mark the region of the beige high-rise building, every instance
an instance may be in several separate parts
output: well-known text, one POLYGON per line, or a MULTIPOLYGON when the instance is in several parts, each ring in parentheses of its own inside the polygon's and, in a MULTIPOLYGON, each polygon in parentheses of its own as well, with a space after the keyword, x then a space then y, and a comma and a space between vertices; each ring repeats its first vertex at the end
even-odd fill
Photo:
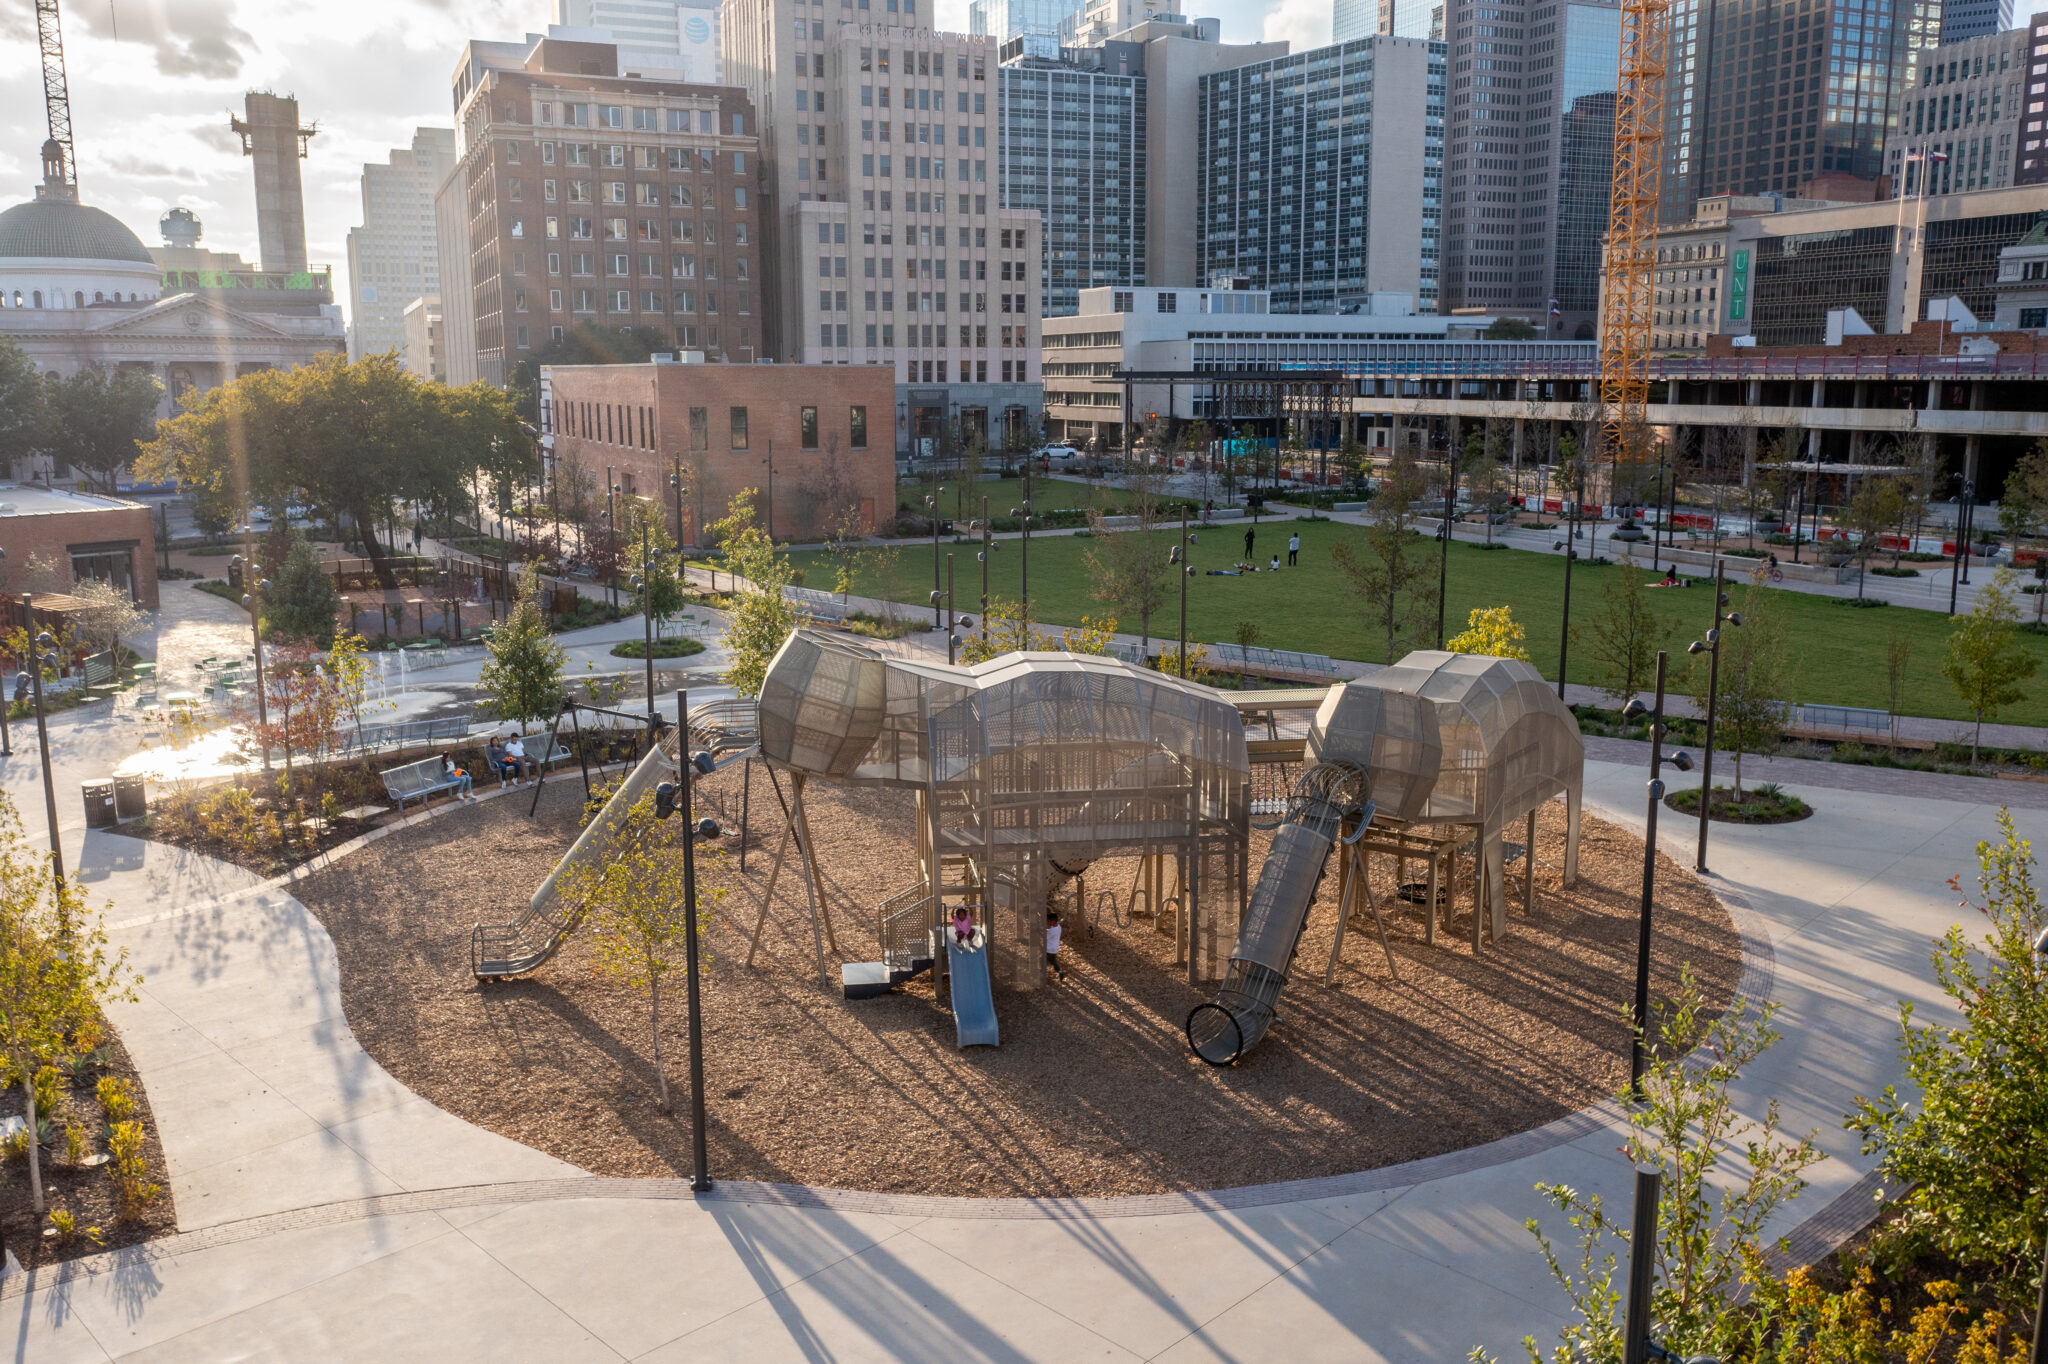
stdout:
POLYGON ((1038 369, 1041 284, 1039 214, 1001 208, 997 138, 1000 94, 996 39, 923 29, 917 0, 726 0, 722 30, 725 77, 749 90, 762 121, 763 231, 772 261, 769 352, 790 363, 887 363, 897 374, 896 444, 899 451, 924 453, 938 448, 950 434, 1035 434, 1042 405, 1038 369))
POLYGON ((444 332, 440 298, 435 294, 415 300, 404 310, 402 322, 404 340, 399 352, 404 369, 424 379, 442 382, 447 380, 446 356, 443 346, 444 332))
POLYGON ((349 353, 351 360, 402 348, 405 341, 404 315, 410 303, 439 291, 439 272, 435 239, 434 198, 455 164, 453 129, 418 128, 410 147, 391 151, 387 165, 365 164, 362 175, 363 223, 349 232, 347 245, 350 289, 349 353))

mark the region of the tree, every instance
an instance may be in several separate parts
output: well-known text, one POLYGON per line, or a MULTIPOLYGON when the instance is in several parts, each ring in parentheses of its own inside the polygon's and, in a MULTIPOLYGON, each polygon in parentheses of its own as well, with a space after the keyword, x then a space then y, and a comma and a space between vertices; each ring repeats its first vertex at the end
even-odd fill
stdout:
POLYGON ((1848 524, 1858 537, 1855 552, 1858 567, 1858 600, 1862 599, 1870 559, 1880 548, 1880 537, 1898 523, 1903 513, 1905 500, 1899 483, 1891 477, 1865 477, 1852 496, 1847 511, 1848 524))
POLYGON ((0 470, 10 470, 12 465, 39 453, 41 430, 41 379, 24 350, 10 339, 0 335, 0 470))
POLYGON ((133 999, 136 979, 126 969, 126 950, 110 950, 100 918, 88 907, 75 879, 56 879, 50 855, 33 851, 24 837, 20 817, 12 798, 0 791, 0 1056, 23 1086, 28 1140, 27 1155, 32 1203, 38 1215, 46 1209, 41 1179, 36 1098, 32 1077, 43 1066, 67 1062, 96 1048, 102 1039, 100 1008, 106 1002, 133 999))
POLYGON ((1975 721, 1971 746, 1971 768, 1975 768, 1983 723, 2028 695, 2019 685, 2037 672, 2038 660, 2026 650, 2019 637, 2019 615, 2013 596, 2015 581, 2010 568, 1999 568, 1990 582, 1979 589, 1973 611, 1952 625, 1941 671, 1975 721))
POLYGON ((1604 675, 1603 694, 1621 704, 1652 683, 1656 655, 1670 630, 1651 608, 1641 570, 1632 563, 1619 564, 1615 580, 1606 594, 1601 611, 1593 617, 1590 648, 1604 675))
POLYGON ((502 491, 511 479, 530 477, 538 467, 531 440, 522 431, 508 396, 482 382, 458 390, 418 379, 386 353, 353 363, 332 354, 295 369, 259 371, 185 400, 186 410, 163 424, 135 461, 139 477, 173 479, 211 503, 225 498, 238 508, 299 498, 348 517, 382 586, 392 589, 397 582, 377 533, 400 499, 446 508, 469 502, 468 480, 476 476, 502 491))
POLYGON ((520 568, 515 603, 509 615, 491 633, 485 644, 486 656, 479 677, 479 687, 503 719, 525 725, 555 716, 562 706, 566 654, 554 639, 539 605, 540 582, 537 572, 529 565, 520 568))
POLYGON ((745 489, 731 497, 727 515, 713 526, 734 580, 723 641, 731 657, 723 679, 743 697, 758 697, 769 663, 791 633, 808 620, 782 590, 791 583, 788 563, 758 522, 752 502, 758 490, 745 489))
POLYGON ((1437 582, 1431 557, 1414 530, 1417 503, 1425 491, 1423 477, 1408 449, 1397 449, 1380 483, 1363 536, 1356 540, 1348 536, 1338 540, 1331 555, 1370 632, 1384 633, 1385 661, 1393 662, 1403 641, 1434 638, 1437 582))
MULTIPOLYGON (((339 630, 334 636, 328 653, 326 665, 340 706, 347 711, 351 725, 360 735, 370 669, 366 641, 362 635, 339 630)), ((389 702, 378 702, 382 707, 389 702)))
POLYGON ((1487 340, 1515 341, 1539 340, 1539 334, 1535 326, 1524 319, 1513 317, 1501 317, 1496 319, 1483 331, 1482 336, 1487 340))
MULTIPOLYGON (((1056 650, 1062 647, 1062 640, 1035 631, 1028 625, 1021 602, 993 595, 985 612, 986 638, 978 633, 964 637, 958 654, 963 664, 972 665, 1012 652, 1031 652, 1056 650)), ((1112 632, 1115 624, 1112 620, 1109 624, 1112 632)))
POLYGON ((153 435, 164 387, 147 369, 106 370, 90 363, 69 376, 45 379, 41 396, 41 447, 56 460, 94 476, 106 492, 114 491, 118 471, 136 459, 139 443, 153 435))
POLYGON ((278 640, 324 648, 333 637, 340 598, 333 581, 318 560, 312 542, 302 534, 294 531, 275 584, 262 603, 265 633, 278 640))
POLYGON ((1089 513, 1093 535, 1082 557, 1093 583, 1093 599, 1116 607, 1122 615, 1137 615, 1141 626, 1141 646, 1149 655, 1150 619, 1164 605, 1179 570, 1169 562, 1174 535, 1161 533, 1161 477, 1148 473, 1131 473, 1125 480, 1128 514, 1136 523, 1127 529, 1111 529, 1105 516, 1099 510, 1089 513))
POLYGON ((1447 641, 1449 652, 1530 661, 1530 656, 1524 646, 1526 631, 1513 619, 1511 606, 1502 605, 1489 608, 1475 608, 1468 614, 1468 629, 1447 641))
POLYGON ((248 719, 265 752, 280 748, 285 762, 284 790, 290 792, 294 779, 294 753, 321 753, 333 747, 343 702, 316 661, 314 650, 303 643, 288 643, 272 649, 263 684, 265 720, 257 722, 254 704, 247 707, 248 719))
POLYGON ((1494 518, 1504 513, 1509 505, 1510 493, 1498 451, 1503 422, 1489 420, 1483 430, 1475 433, 1467 443, 1464 476, 1473 507, 1481 513, 1485 526, 1485 544, 1494 543, 1494 518))
MULTIPOLYGON (((660 1112, 673 1112, 665 1068, 661 1011, 663 986, 686 965, 688 946, 687 885, 681 840, 694 835, 694 812, 682 811, 682 820, 657 820, 653 791, 643 794, 611 831, 612 856, 572 865, 562 877, 562 893, 591 922, 599 971, 647 995, 660 1112)), ((707 855, 699 852, 699 893, 715 902, 723 895, 723 885, 704 875, 707 855)))
POLYGON ((1931 955, 1936 979, 1953 1006, 1923 1025, 1912 1000, 1899 1002, 1900 1052, 1909 1083, 1907 1096, 1889 1084, 1876 1100, 1859 1099, 1847 1125, 1864 1137, 1863 1152, 1878 1154, 1885 1183, 1897 1192, 1899 1216, 1881 1235, 1892 1247, 1933 1244, 1964 1266, 1989 1268, 2009 1311, 2030 1306, 2043 1235, 2048 1232, 2048 1120, 2042 1105, 2048 1090, 2048 971, 2032 945, 2048 920, 2034 881, 2035 862, 2029 843, 2017 835, 2008 810, 1997 813, 1999 838, 1978 843, 1981 933, 1956 923, 1934 944, 1931 955))
POLYGON ((1888 634, 1886 645, 1886 692, 1890 726, 1891 748, 1896 749, 1898 716, 1904 700, 1912 652, 1911 638, 1895 626, 1888 634))
POLYGON ((681 557, 657 504, 648 499, 632 499, 626 504, 622 537, 622 556, 630 562, 633 571, 631 582, 635 609, 651 616, 655 638, 662 638, 667 624, 688 606, 687 587, 683 577, 681 557))
MULTIPOLYGON (((1734 800, 1741 801, 1741 764, 1745 752, 1763 757, 1778 750, 1783 740, 1784 702, 1778 698, 1784 687, 1784 640, 1770 592, 1760 584, 1752 583, 1745 597, 1741 626, 1723 626, 1719 640, 1720 662, 1716 714, 1719 734, 1725 739, 1734 767, 1734 800)), ((1696 694, 1704 703, 1710 656, 1703 653, 1695 658, 1696 694)), ((1710 791, 1702 798, 1711 801, 1710 791)))
POLYGON ((68 594, 85 604, 85 609, 70 613, 79 638, 95 649, 118 652, 121 638, 145 631, 150 624, 151 614, 136 604, 128 592, 94 579, 86 579, 73 583, 68 594))
POLYGON ((2039 534, 2044 518, 2048 518, 2048 438, 2043 438, 2017 462, 2008 476, 2000 501, 1999 519, 2002 531, 2013 541, 2016 560, 2021 541, 2039 534))
POLYGON ((840 595, 842 614, 847 607, 852 587, 857 584, 864 555, 864 535, 857 507, 843 508, 828 528, 824 548, 827 560, 834 572, 832 591, 840 595))
POLYGON ((628 328, 602 327, 590 322, 578 322, 565 329, 561 338, 551 338, 527 354, 515 367, 507 385, 520 418, 532 424, 539 421, 539 373, 544 366, 645 364, 653 353, 675 351, 672 339, 659 330, 647 327, 628 328))

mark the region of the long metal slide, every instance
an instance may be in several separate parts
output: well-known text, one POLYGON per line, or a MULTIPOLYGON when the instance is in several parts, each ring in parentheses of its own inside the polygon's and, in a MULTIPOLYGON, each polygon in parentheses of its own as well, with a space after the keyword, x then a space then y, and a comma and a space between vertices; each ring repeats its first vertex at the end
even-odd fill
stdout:
POLYGON ((1279 825, 1242 919, 1236 944, 1217 995, 1190 1012, 1185 1029, 1190 1048, 1203 1060, 1217 1067, 1234 1063, 1263 1039, 1275 1018, 1278 1002, 1329 856, 1350 819, 1361 832, 1374 816, 1365 769, 1342 760, 1321 762, 1305 771, 1295 784, 1284 822, 1279 825))

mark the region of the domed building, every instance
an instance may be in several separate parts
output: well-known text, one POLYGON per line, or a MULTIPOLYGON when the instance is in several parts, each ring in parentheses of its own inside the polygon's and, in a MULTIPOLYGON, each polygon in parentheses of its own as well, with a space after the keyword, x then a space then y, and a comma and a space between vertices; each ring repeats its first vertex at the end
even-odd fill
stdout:
MULTIPOLYGON (((247 269, 237 258, 192 250, 200 225, 188 215, 166 221, 171 249, 154 254, 118 217, 83 203, 65 175, 63 149, 52 139, 42 150, 43 183, 32 200, 0 210, 0 334, 22 348, 41 372, 62 377, 91 364, 107 369, 146 369, 164 384, 162 415, 170 415, 185 392, 210 389, 248 372, 298 366, 324 353, 345 351, 345 327, 326 270, 271 272, 247 269), (214 265, 230 260, 236 268, 179 268, 195 257, 214 265)), ((16 467, 13 476, 63 484, 72 481, 68 471, 49 467, 16 467)))

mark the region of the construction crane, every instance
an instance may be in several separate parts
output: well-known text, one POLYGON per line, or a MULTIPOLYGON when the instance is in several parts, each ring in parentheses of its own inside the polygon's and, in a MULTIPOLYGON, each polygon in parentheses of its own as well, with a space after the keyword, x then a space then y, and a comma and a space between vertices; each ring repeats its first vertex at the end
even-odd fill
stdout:
POLYGON ((1603 451, 1617 465, 1647 461, 1646 416, 1651 321, 1654 296, 1670 0, 1623 0, 1613 145, 1614 160, 1600 330, 1599 379, 1603 451))
POLYGON ((61 155, 62 183, 75 193, 77 184, 75 156, 58 4, 58 0, 36 0, 35 4, 49 135, 61 155))

